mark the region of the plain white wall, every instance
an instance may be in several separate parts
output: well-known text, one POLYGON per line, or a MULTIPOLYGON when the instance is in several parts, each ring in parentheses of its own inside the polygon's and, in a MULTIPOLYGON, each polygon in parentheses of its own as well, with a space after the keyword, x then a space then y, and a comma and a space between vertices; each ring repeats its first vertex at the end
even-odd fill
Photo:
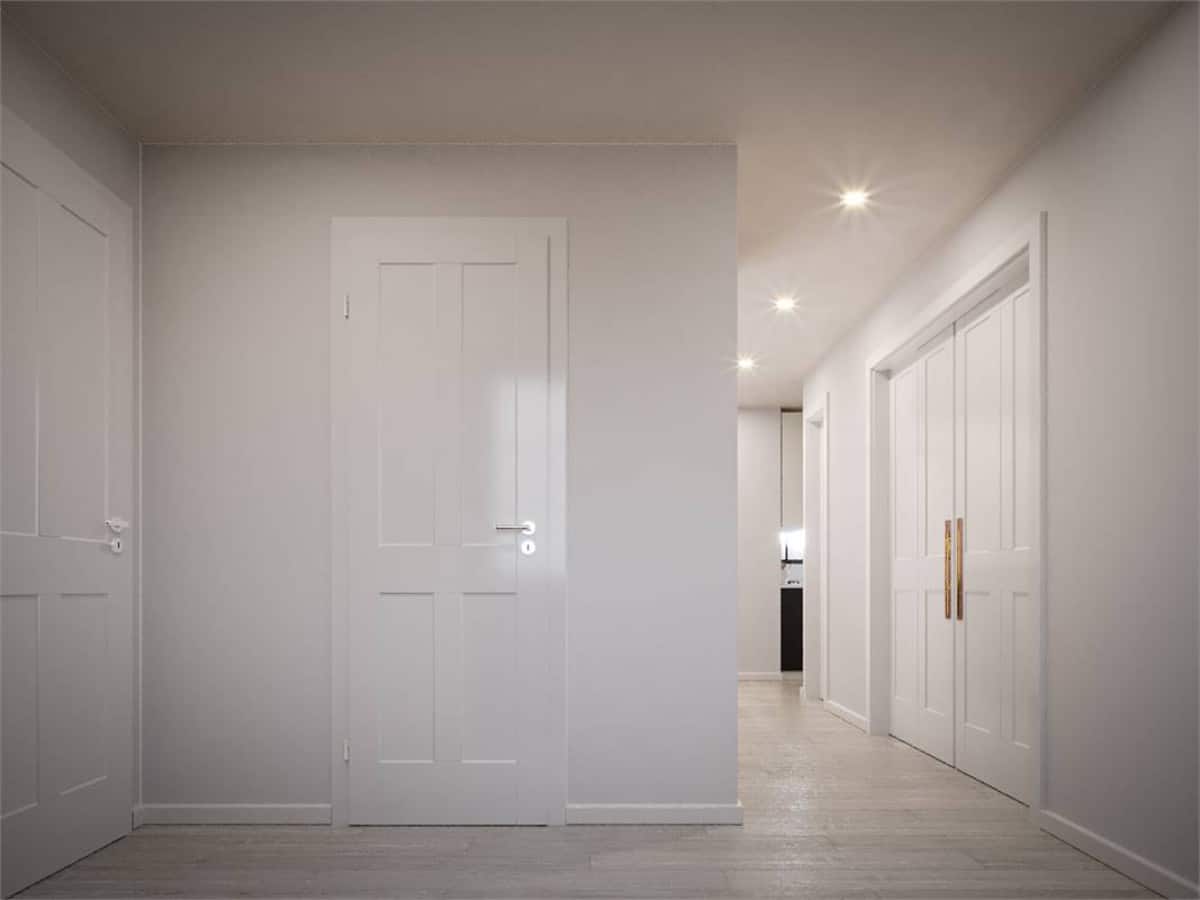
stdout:
POLYGON ((736 383, 729 361, 736 354, 735 149, 727 146, 652 147, 314 146, 310 147, 146 147, 144 159, 145 265, 145 486, 148 543, 145 571, 145 799, 147 803, 307 803, 329 801, 330 603, 329 458, 329 221, 332 216, 560 216, 569 218, 570 322, 568 461, 568 798, 573 803, 732 803, 736 801, 736 383))
POLYGON ((0 55, 0 72, 4 104, 92 176, 137 211, 139 175, 139 143, 109 114, 71 80, 59 66, 6 17, 3 21, 0 55))
MULTIPOLYGON (((1048 212, 1047 373, 1048 439, 1047 481, 1048 533, 1047 809, 1193 883, 1197 876, 1197 355, 1197 10, 1189 5, 1177 10, 1137 53, 1031 156, 995 194, 891 295, 882 307, 832 351, 805 383, 806 407, 828 392, 835 410, 830 438, 830 694, 840 704, 865 713, 865 507, 866 363, 902 335, 916 314, 1041 209, 1048 212)), ((877 226, 887 228, 885 189, 877 226)))
POLYGON ((779 539, 781 500, 781 423, 779 408, 737 410, 738 552, 738 626, 737 663, 739 673, 778 673, 780 669, 780 595, 781 573, 779 539))
POLYGON ((803 449, 804 428, 803 413, 798 411, 786 411, 781 413, 781 453, 782 527, 787 530, 803 529, 804 525, 804 500, 803 449))

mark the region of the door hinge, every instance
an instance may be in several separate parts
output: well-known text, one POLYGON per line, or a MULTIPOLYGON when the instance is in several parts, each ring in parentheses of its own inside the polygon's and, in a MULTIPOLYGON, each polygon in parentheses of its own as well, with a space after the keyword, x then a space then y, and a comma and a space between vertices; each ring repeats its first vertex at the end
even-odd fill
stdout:
POLYGON ((348 763, 350 760, 350 742, 348 739, 344 739, 343 744, 343 760, 348 763))
POLYGON ((344 303, 343 314, 345 319, 350 319, 350 299, 348 291, 344 297, 344 303))

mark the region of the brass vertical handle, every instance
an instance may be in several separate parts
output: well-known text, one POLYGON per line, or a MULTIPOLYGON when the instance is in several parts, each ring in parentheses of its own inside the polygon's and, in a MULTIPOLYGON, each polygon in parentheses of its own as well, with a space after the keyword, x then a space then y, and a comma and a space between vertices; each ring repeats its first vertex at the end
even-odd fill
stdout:
POLYGON ((946 619, 952 619, 952 523, 950 519, 946 519, 944 523, 944 615, 946 619))
POLYGON ((963 560, 964 556, 963 518, 958 517, 956 527, 957 549, 957 619, 962 620, 964 616, 963 560))

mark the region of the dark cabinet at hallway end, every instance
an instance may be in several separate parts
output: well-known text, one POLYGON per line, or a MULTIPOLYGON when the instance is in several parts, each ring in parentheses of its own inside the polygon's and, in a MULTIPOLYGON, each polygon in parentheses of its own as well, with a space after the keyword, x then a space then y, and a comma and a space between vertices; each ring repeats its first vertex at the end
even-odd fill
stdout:
POLYGON ((785 672, 792 671, 803 671, 803 587, 782 587, 781 592, 781 670, 785 672))

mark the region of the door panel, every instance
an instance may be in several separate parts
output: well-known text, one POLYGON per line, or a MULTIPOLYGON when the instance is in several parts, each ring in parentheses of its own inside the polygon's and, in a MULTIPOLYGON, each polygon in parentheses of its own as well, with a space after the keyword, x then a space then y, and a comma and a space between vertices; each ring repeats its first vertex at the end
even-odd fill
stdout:
POLYGON ((132 574, 129 553, 111 547, 106 519, 132 519, 133 306, 130 212, 18 120, 4 114, 2 356, 3 514, 0 548, 4 561, 0 592, 0 626, 3 630, 0 681, 3 686, 3 892, 14 892, 128 832, 131 825, 133 746, 132 574))
POLYGON ((957 623, 958 721, 957 758, 960 769, 1028 804, 1031 793, 1031 744, 1035 713, 1036 594, 1033 543, 1033 399, 1032 362, 1034 354, 1032 312, 1026 288, 964 321, 956 338, 959 389, 958 442, 959 515, 965 520, 961 575, 965 589, 962 620, 957 623))
POLYGON ((893 590, 893 651, 894 657, 892 731, 898 737, 947 762, 954 763, 954 632, 945 607, 945 523, 954 513, 954 360, 952 331, 938 338, 913 364, 892 378, 893 590))
POLYGON ((554 736, 547 732, 550 600, 546 589, 549 367, 548 336, 550 251, 562 234, 527 220, 395 220, 347 225, 335 239, 354 307, 350 321, 348 522, 351 764, 350 822, 364 824, 508 824, 545 822, 546 751, 554 736), (527 521, 538 523, 531 555, 517 549, 527 536, 495 527, 527 521))
POLYGON ((105 536, 108 346, 105 337, 107 321, 107 241, 104 235, 43 193, 39 197, 38 389, 39 397, 39 533, 46 536, 99 539, 105 536))

